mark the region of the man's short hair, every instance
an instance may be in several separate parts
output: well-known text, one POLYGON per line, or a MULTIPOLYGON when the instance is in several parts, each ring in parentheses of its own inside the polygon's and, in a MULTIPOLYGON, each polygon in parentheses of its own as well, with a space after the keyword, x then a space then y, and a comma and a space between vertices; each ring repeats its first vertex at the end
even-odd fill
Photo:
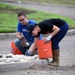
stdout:
POLYGON ((19 13, 18 12, 18 17, 23 16, 21 15, 26 16, 25 12, 23 11, 19 13))

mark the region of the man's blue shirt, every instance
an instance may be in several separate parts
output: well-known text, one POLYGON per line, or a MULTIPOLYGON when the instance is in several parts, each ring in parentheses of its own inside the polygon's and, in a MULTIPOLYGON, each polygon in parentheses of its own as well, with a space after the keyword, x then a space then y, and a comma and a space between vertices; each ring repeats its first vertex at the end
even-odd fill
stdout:
MULTIPOLYGON (((19 22, 18 21, 17 32, 23 33, 23 35, 26 39, 27 42, 32 43, 34 42, 34 37, 32 36, 29 37, 27 31, 27 26, 25 25, 23 25, 19 22)), ((33 24, 33 25, 38 23, 33 20, 28 20, 28 25, 33 24)), ((42 38, 41 34, 39 39, 43 39, 42 38)))

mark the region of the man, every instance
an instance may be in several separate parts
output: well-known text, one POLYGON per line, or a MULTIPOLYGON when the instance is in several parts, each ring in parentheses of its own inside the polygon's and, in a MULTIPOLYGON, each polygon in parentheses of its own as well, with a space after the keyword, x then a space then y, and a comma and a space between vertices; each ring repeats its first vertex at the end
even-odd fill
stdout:
MULTIPOLYGON (((34 25, 38 24, 33 20, 28 20, 26 16, 25 12, 20 12, 18 15, 18 22, 19 20, 17 28, 17 34, 16 35, 18 39, 15 40, 15 44, 16 46, 22 53, 23 54, 25 55, 26 51, 29 49, 30 45, 32 50, 33 48, 36 49, 34 42, 33 44, 34 41, 34 37, 32 36, 28 36, 27 27, 28 26, 32 24, 34 25), (32 46, 31 47, 31 45, 32 45, 32 46)), ((42 38, 41 34, 39 39, 43 39, 42 38)))
MULTIPOLYGON (((60 47, 59 46, 59 42, 63 39, 67 32, 69 27, 68 28, 68 24, 63 20, 58 18, 54 19, 51 19, 45 20, 39 23, 35 26, 34 25, 26 27, 28 28, 28 34, 33 36, 37 38, 38 38, 40 34, 46 34, 50 33, 50 35, 46 38, 45 43, 50 41, 51 39, 52 43, 53 56, 53 60, 50 64, 50 65, 57 66, 59 65, 59 51, 60 47)), ((29 52, 32 53, 32 51, 29 52)))

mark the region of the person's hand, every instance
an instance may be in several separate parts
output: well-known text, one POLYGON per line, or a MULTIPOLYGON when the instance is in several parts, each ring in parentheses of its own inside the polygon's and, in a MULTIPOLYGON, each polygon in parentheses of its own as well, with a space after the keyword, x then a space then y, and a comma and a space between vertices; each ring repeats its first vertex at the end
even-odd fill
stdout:
POLYGON ((26 41, 24 37, 23 37, 19 40, 21 40, 21 46, 25 47, 26 45, 26 41))
POLYGON ((50 34, 47 38, 46 36, 45 43, 50 41, 52 37, 50 34))
POLYGON ((32 56, 33 55, 30 51, 26 51, 25 55, 28 56, 32 56))

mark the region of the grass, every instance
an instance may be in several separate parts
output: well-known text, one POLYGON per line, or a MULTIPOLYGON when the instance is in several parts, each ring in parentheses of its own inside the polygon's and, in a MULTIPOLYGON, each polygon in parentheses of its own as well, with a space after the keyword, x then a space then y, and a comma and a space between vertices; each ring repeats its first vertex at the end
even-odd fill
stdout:
POLYGON ((75 22, 71 19, 67 17, 63 17, 63 16, 57 14, 47 13, 39 11, 37 11, 29 9, 17 7, 12 6, 5 4, 0 3, 0 33, 5 33, 12 32, 16 32, 17 22, 18 22, 17 18, 17 14, 21 11, 25 11, 28 18, 28 19, 32 19, 37 21, 38 22, 39 22, 45 19, 54 18, 59 18, 63 19, 68 22, 68 23, 70 27, 70 29, 73 28, 75 28, 75 22))

